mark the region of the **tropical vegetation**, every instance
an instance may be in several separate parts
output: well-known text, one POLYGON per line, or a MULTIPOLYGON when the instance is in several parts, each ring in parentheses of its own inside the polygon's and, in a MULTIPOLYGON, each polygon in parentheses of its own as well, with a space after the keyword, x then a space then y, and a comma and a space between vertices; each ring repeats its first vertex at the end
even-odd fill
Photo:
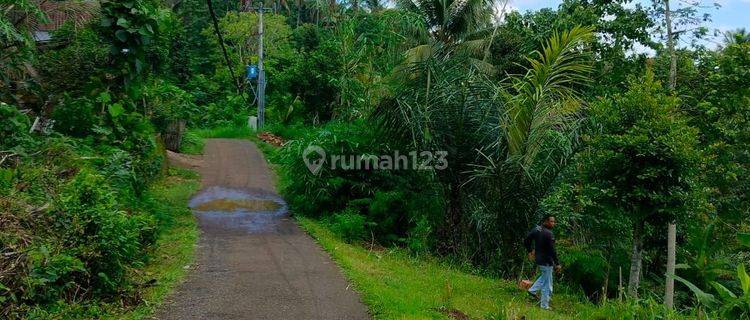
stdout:
MULTIPOLYGON (((265 127, 258 129, 286 140, 280 148, 262 144, 279 175, 279 188, 293 213, 341 265, 379 318, 443 318, 455 311, 486 320, 547 316, 514 297, 513 281, 533 275, 520 240, 545 215, 554 214, 559 222, 555 232, 563 266, 559 309, 549 317, 741 319, 749 317, 750 205, 750 43, 745 29, 724 33, 719 45, 707 45, 701 6, 671 8, 668 0, 650 2, 563 0, 557 8, 523 12, 507 10, 508 3, 487 0, 311 1, 264 1, 264 69, 267 77, 265 127), (340 155, 379 155, 444 152, 448 166, 405 170, 377 170, 361 167, 308 169, 302 156, 311 144, 340 155), (400 293, 412 297, 392 306, 400 293), (416 296, 434 302, 422 306, 416 296)), ((258 139, 245 128, 251 116, 257 116, 257 82, 246 79, 245 66, 259 64, 259 13, 254 3, 205 0, 84 0, 78 1, 0 0, 0 318, 102 318, 130 312, 133 318, 146 317, 169 286, 155 290, 143 270, 161 270, 169 229, 182 228, 187 236, 173 248, 180 256, 156 277, 172 284, 180 279, 179 264, 189 261, 195 226, 186 215, 187 195, 195 189, 194 175, 165 168, 165 151, 200 153, 204 136, 258 139), (180 210, 163 208, 164 198, 180 210)))

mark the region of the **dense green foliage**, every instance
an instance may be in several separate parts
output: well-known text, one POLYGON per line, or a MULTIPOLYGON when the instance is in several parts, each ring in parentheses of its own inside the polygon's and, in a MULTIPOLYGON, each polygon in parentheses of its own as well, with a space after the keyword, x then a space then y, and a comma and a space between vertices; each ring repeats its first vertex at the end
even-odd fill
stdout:
POLYGON ((371 230, 381 243, 407 245, 417 250, 427 250, 424 237, 434 223, 435 215, 441 209, 437 191, 434 186, 432 178, 408 170, 402 171, 371 170, 364 167, 356 169, 354 159, 344 159, 341 167, 333 168, 324 165, 316 174, 311 173, 300 159, 308 145, 315 145, 329 151, 355 155, 368 154, 387 154, 393 152, 388 144, 378 140, 372 128, 360 121, 350 124, 332 122, 289 143, 272 160, 283 167, 283 172, 295 172, 302 173, 282 177, 282 187, 285 198, 298 214, 316 217, 331 216, 336 229, 344 230, 350 240, 369 238, 371 230), (352 222, 361 220, 367 223, 368 231, 364 230, 365 225, 351 226, 352 222))
MULTIPOLYGON (((16 141, 11 156, 11 166, 2 168, 3 178, 0 190, 1 219, 3 228, 0 234, 4 256, 0 262, 3 272, 2 313, 10 317, 21 315, 40 304, 54 303, 59 299, 74 301, 81 298, 102 297, 116 297, 134 288, 128 277, 132 269, 143 265, 146 258, 142 253, 155 239, 159 223, 139 201, 146 184, 160 172, 162 156, 148 132, 129 131, 130 136, 107 137, 123 140, 107 142, 71 139, 56 134, 42 139, 15 130, 3 133, 3 141, 16 141)), ((27 133, 29 118, 16 112, 15 129, 24 128, 27 133)), ((3 114, 15 112, 13 107, 2 105, 3 114)))
MULTIPOLYGON (((670 51, 656 35, 664 26, 661 0, 648 8, 625 1, 564 0, 558 9, 491 14, 498 4, 492 1, 414 1, 396 1, 395 8, 384 8, 381 2, 283 2, 265 17, 265 69, 268 76, 266 129, 288 141, 270 157, 280 170, 280 187, 294 214, 319 219, 346 242, 408 248, 411 253, 434 254, 489 276, 514 278, 530 268, 519 241, 546 213, 559 217, 558 244, 564 266, 565 289, 586 294, 591 302, 609 304, 627 288, 618 288, 618 275, 640 267, 632 290, 641 296, 602 310, 656 317, 699 314, 731 317, 747 315, 747 248, 740 244, 750 229, 750 45, 744 32, 729 33, 727 43, 714 49, 690 46, 676 50, 676 86, 670 88, 670 51), (384 170, 343 165, 310 172, 302 158, 311 145, 345 157, 430 151, 446 153, 447 168, 384 170), (678 224, 676 312, 662 309, 667 223, 678 224)), ((36 43, 31 32, 45 18, 36 1, 0 2, 0 269, 0 316, 13 318, 46 313, 57 306, 84 301, 137 302, 132 274, 146 262, 146 253, 158 235, 159 220, 143 204, 147 187, 161 172, 163 155, 159 142, 185 124, 194 131, 182 137, 184 151, 200 153, 202 132, 247 138, 247 117, 255 114, 254 82, 244 80, 245 65, 258 63, 258 13, 237 8, 238 2, 212 2, 219 31, 215 30, 205 1, 100 1, 97 8, 80 7, 90 18, 69 22, 53 32, 50 43, 36 43)), ((695 10, 674 12, 683 21, 698 22, 695 10)))

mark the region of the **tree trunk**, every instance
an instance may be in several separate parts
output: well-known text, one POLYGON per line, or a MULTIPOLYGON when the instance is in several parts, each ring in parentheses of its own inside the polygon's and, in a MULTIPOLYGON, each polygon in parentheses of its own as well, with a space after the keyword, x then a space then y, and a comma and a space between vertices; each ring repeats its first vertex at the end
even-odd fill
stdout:
POLYGON ((462 210, 461 199, 460 182, 453 182, 449 184, 447 207, 446 215, 442 224, 438 230, 438 236, 440 240, 440 244, 438 246, 438 251, 444 254, 455 253, 460 244, 460 237, 464 235, 463 233, 461 211, 462 210))
POLYGON ((676 255, 676 224, 670 223, 668 227, 667 261, 667 265, 665 290, 665 294, 664 303, 666 308, 672 309, 674 304, 674 278, 668 275, 674 275, 675 271, 676 255))
POLYGON ((429 100, 431 83, 431 71, 429 66, 428 65, 427 74, 426 92, 425 101, 425 106, 429 104, 429 100))
POLYGON ((299 26, 301 22, 302 8, 302 2, 301 0, 297 0, 296 5, 297 3, 297 12, 296 23, 296 27, 300 27, 299 26))
POLYGON ((181 145, 182 136, 185 130, 186 120, 178 120, 169 123, 162 137, 166 149, 167 149, 178 153, 181 145))
POLYGON ((641 276, 642 260, 642 240, 643 222, 638 222, 635 226, 633 232, 633 241, 631 257, 631 263, 628 287, 628 295, 633 298, 637 298, 639 285, 641 276))
POLYGON ((622 268, 620 265, 619 270, 618 291, 618 299, 621 303, 622 302, 624 289, 623 290, 623 285, 622 268))
POLYGON ((230 73, 231 78, 234 80, 237 91, 237 94, 241 94, 242 90, 239 78, 235 75, 230 58, 225 47, 225 43, 221 32, 215 12, 212 5, 212 0, 205 0, 213 23, 214 31, 217 36, 220 45, 222 50, 226 65, 230 73))

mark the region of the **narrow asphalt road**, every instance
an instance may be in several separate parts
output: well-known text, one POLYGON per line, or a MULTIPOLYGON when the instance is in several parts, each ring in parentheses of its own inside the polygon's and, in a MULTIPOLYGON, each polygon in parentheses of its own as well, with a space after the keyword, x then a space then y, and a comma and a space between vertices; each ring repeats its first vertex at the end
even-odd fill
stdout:
POLYGON ((195 266, 191 270, 185 282, 178 287, 156 314, 159 319, 370 319, 366 307, 361 303, 358 295, 349 285, 339 269, 330 258, 286 213, 286 206, 276 194, 273 182, 273 175, 261 153, 255 145, 246 140, 212 139, 207 141, 203 163, 198 169, 202 176, 203 190, 191 200, 201 231, 195 266), (199 211, 200 204, 223 199, 230 199, 274 201, 280 205, 267 210, 199 211))

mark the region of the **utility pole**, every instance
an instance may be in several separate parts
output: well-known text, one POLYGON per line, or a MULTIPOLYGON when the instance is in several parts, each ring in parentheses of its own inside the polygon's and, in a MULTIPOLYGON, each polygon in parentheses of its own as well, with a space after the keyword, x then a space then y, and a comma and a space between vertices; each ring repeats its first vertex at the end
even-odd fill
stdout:
MULTIPOLYGON (((666 270, 665 289, 664 304, 667 309, 673 309, 674 303, 674 277, 676 266, 676 222, 673 221, 668 224, 667 245, 667 261, 666 270)), ((668 87, 669 86, 670 94, 675 94, 676 84, 676 73, 677 61, 675 52, 674 37, 673 33, 669 0, 664 0, 665 20, 667 32, 667 43, 670 60, 669 79, 668 87)))
POLYGON ((262 1, 259 6, 258 12, 259 16, 259 38, 258 55, 259 59, 258 66, 259 71, 258 80, 258 107, 257 111, 258 119, 258 129, 262 129, 264 121, 265 103, 265 79, 263 63, 264 58, 263 55, 263 12, 264 10, 262 1))
POLYGON ((259 130, 263 128, 264 124, 265 104, 265 90, 266 82, 264 68, 264 54, 263 45, 264 29, 263 14, 265 9, 262 1, 261 1, 258 8, 259 22, 258 33, 259 31, 259 38, 258 55, 259 59, 258 64, 258 93, 257 98, 258 108, 257 113, 258 117, 258 121, 257 125, 259 130))

